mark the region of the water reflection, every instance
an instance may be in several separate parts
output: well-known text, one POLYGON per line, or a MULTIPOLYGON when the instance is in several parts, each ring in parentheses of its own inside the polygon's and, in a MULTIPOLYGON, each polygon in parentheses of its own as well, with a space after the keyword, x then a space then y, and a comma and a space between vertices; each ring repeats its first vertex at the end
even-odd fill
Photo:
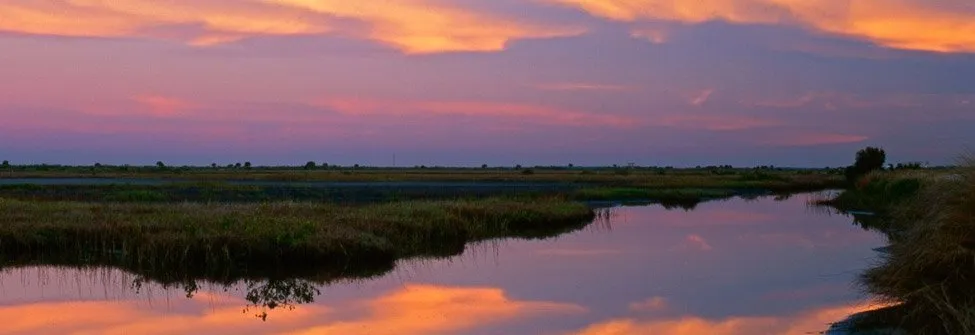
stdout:
POLYGON ((600 222, 577 232, 542 241, 515 240, 482 242, 467 247, 461 256, 439 259, 417 259, 399 262, 394 270, 378 278, 345 280, 334 277, 327 280, 280 278, 273 280, 244 280, 234 283, 179 281, 163 283, 117 270, 37 267, 7 268, 0 275, 0 333, 163 334, 198 332, 217 334, 555 334, 805 334, 825 330, 830 323, 871 307, 852 287, 855 276, 875 258, 871 249, 882 245, 882 237, 851 226, 847 216, 824 216, 808 210, 805 196, 722 201, 699 204, 694 212, 670 211, 660 206, 616 208, 600 222))

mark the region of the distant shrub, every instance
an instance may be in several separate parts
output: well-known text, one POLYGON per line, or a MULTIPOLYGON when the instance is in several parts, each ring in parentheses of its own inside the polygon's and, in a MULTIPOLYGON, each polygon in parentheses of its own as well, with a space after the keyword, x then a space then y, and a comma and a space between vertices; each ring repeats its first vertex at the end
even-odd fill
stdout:
POLYGON ((534 169, 525 169, 520 172, 524 175, 533 175, 535 173, 534 169))
POLYGON ((876 147, 868 147, 857 152, 855 163, 845 169, 844 174, 847 180, 851 185, 855 185, 859 178, 868 174, 873 171, 882 169, 886 159, 886 154, 884 150, 876 147))

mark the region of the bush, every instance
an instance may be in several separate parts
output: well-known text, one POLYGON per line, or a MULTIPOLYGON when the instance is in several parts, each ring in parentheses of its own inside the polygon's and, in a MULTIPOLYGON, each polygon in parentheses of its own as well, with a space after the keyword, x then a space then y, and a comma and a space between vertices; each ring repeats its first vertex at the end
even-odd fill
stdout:
POLYGON ((846 168, 845 172, 845 176, 847 180, 851 185, 856 183, 857 179, 873 171, 882 169, 886 159, 886 154, 883 149, 872 147, 868 147, 857 152, 854 165, 846 168))

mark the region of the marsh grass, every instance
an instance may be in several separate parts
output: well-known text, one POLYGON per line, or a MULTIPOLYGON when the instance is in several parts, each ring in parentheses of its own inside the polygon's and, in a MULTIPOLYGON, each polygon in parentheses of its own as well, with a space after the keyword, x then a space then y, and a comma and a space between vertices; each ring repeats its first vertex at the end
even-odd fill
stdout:
MULTIPOLYGON (((865 328, 876 326, 898 326, 913 334, 975 334, 975 247, 975 164, 969 159, 966 168, 951 173, 934 176, 895 176, 902 179, 923 180, 915 196, 902 197, 894 192, 886 198, 897 200, 887 207, 889 214, 886 230, 899 232, 891 235, 890 251, 883 263, 867 271, 862 277, 862 283, 867 291, 897 305, 871 314, 858 327, 865 328)), ((887 191, 899 189, 888 181, 887 191)))
POLYGON ((93 266, 114 266, 164 282, 184 282, 189 278, 228 282, 244 278, 368 276, 388 271, 396 259, 417 256, 449 256, 461 253, 468 242, 503 237, 542 238, 581 228, 591 222, 595 213, 585 205, 560 199, 549 198, 530 201, 502 199, 439 201, 410 201, 358 206, 343 206, 309 202, 148 204, 133 203, 40 202, 0 199, 0 263, 6 266, 48 265, 93 266))
POLYGON ((94 173, 85 168, 66 167, 60 170, 35 170, 21 168, 7 174, 11 178, 143 178, 197 181, 290 181, 375 182, 408 181, 475 182, 548 182, 571 183, 601 186, 651 188, 760 188, 775 191, 806 191, 842 187, 846 185, 843 177, 832 170, 795 170, 713 169, 678 169, 644 168, 624 169, 625 173, 618 173, 619 168, 557 169, 549 168, 531 168, 532 173, 524 173, 525 169, 462 169, 458 168, 410 169, 365 168, 359 169, 300 170, 277 168, 259 168, 252 170, 233 170, 190 168, 165 170, 146 168, 126 170, 108 169, 94 173))

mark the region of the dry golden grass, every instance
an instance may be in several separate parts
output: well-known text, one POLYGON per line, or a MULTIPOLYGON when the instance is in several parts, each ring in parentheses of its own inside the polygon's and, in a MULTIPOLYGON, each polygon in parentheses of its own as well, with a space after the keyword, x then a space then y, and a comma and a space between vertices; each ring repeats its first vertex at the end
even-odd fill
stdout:
POLYGON ((915 334, 975 334, 975 164, 969 159, 967 167, 945 174, 917 176, 903 175, 896 178, 922 178, 923 186, 914 198, 890 209, 891 250, 887 260, 881 265, 868 271, 863 277, 864 284, 868 291, 890 302, 902 303, 894 317, 888 317, 887 323, 895 323, 915 334))

